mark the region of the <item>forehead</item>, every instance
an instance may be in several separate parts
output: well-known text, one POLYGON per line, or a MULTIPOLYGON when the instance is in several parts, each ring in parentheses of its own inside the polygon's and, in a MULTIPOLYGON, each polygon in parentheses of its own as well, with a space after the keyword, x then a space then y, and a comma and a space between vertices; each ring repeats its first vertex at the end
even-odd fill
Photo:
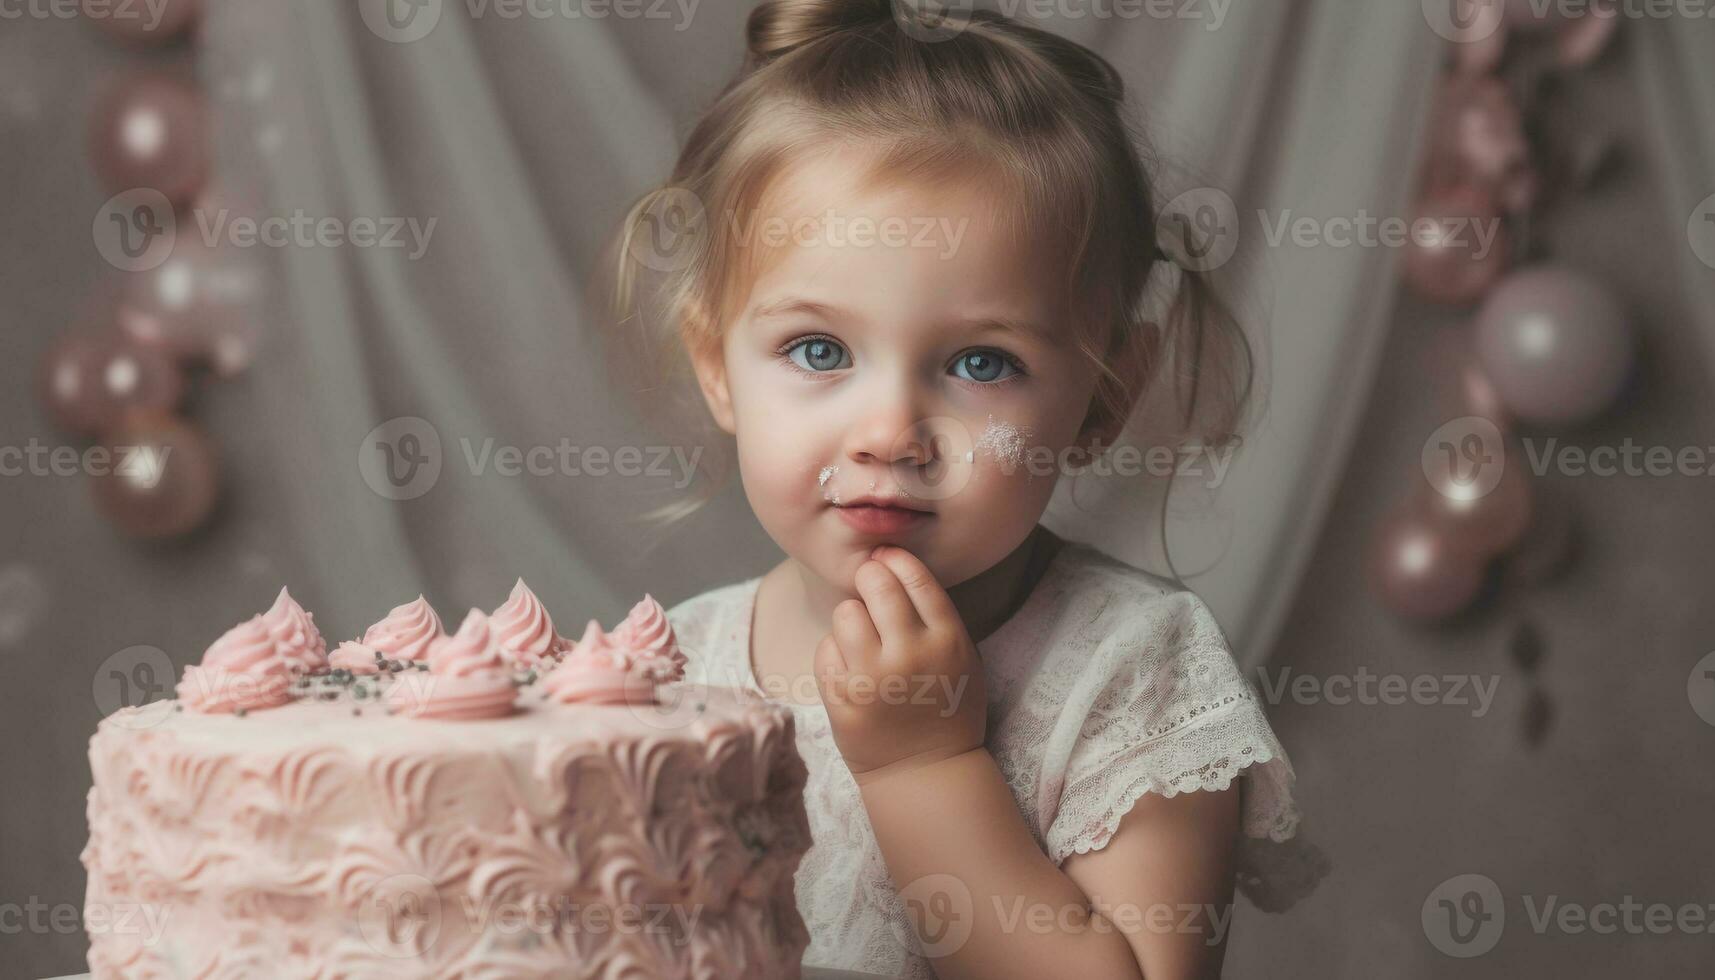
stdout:
POLYGON ((1015 199, 994 176, 976 171, 913 176, 876 171, 874 155, 850 146, 805 155, 778 174, 752 212, 727 223, 748 273, 749 288, 740 290, 743 311, 776 304, 785 296, 847 307, 857 306, 893 323, 990 317, 1039 330, 1054 322, 1056 268, 1023 228, 1015 199))

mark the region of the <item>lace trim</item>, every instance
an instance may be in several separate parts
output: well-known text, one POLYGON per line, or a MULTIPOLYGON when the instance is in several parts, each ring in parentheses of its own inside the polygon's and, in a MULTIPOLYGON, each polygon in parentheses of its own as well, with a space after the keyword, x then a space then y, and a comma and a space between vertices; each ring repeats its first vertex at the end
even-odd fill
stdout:
POLYGON ((1146 792, 1170 798, 1185 792, 1228 790, 1235 779, 1245 775, 1242 824, 1245 836, 1284 841, 1295 835, 1301 817, 1292 799, 1284 753, 1259 715, 1241 710, 1241 704, 1254 704, 1254 697, 1235 693, 1151 731, 1177 731, 1200 736, 1162 744, 1158 738, 1133 746, 1127 754, 1108 764, 1107 771, 1144 769, 1113 790, 1114 782, 1098 776, 1066 788, 1046 842, 1050 859, 1058 863, 1072 855, 1091 852, 1107 845, 1122 819, 1146 792), (1204 719, 1203 724, 1187 729, 1182 722, 1192 718, 1204 719), (1220 754, 1211 760, 1208 756, 1211 744, 1221 745, 1220 754), (1078 829, 1061 834, 1053 829, 1070 824, 1078 829), (1091 815, 1074 824, 1083 812, 1091 815))

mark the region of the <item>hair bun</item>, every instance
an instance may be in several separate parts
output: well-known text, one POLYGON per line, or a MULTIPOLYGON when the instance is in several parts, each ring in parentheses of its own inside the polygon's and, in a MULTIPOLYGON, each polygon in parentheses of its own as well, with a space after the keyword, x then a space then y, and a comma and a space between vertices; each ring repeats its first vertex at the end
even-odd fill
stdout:
POLYGON ((747 24, 747 47, 753 64, 766 63, 803 45, 839 31, 869 26, 890 21, 893 16, 892 0, 766 0, 752 11, 747 24))

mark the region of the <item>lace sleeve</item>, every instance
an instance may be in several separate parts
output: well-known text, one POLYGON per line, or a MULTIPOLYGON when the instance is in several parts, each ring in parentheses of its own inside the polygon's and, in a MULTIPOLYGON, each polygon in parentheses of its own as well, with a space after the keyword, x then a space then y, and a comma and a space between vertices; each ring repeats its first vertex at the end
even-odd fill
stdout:
POLYGON ((1178 592, 1150 598, 1125 613, 1125 621, 1109 622, 1110 632, 1092 652, 1068 698, 1067 710, 1084 712, 1081 725, 1061 727, 1076 739, 1066 752, 1048 754, 1065 760, 1063 773, 1044 772, 1046 782, 1059 784, 1058 804, 1044 837, 1049 857, 1057 863, 1072 854, 1103 848, 1140 795, 1152 792, 1167 797, 1194 790, 1223 790, 1240 775, 1245 835, 1283 841, 1295 833, 1299 816, 1292 799, 1293 772, 1252 688, 1242 676, 1210 611, 1194 593, 1178 592))

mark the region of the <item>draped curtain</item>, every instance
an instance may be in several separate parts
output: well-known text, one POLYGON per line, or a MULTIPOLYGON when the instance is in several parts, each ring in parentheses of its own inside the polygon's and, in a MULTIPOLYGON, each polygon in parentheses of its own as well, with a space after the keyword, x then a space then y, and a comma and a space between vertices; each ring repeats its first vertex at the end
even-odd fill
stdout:
MULTIPOLYGON (((218 94, 222 192, 235 209, 265 214, 435 219, 428 250, 287 248, 266 256, 275 286, 258 312, 271 334, 252 379, 256 431, 270 448, 268 480, 287 486, 277 515, 329 621, 359 625, 423 586, 446 608, 497 604, 513 576, 524 575, 555 607, 610 620, 646 588, 667 602, 764 570, 777 556, 735 484, 689 522, 662 534, 636 523, 637 514, 684 494, 682 470, 650 476, 503 476, 494 469, 498 447, 655 445, 666 437, 642 423, 641 396, 611 378, 588 307, 598 253, 629 203, 668 173, 679 138, 739 62, 745 3, 692 3, 690 18, 498 17, 496 7, 446 2, 427 38, 394 44, 367 28, 356 4, 235 0, 210 6, 204 67, 218 94), (411 501, 386 500, 363 480, 357 460, 373 427, 396 417, 423 418, 440 439, 444 470, 431 491, 411 501)), ((1235 200, 1241 246, 1231 277, 1264 373, 1258 423, 1217 488, 1206 471, 1179 479, 1167 501, 1166 552, 1157 518, 1165 480, 1063 480, 1045 522, 1140 566, 1165 572, 1165 554, 1212 606, 1247 665, 1266 658, 1324 520, 1389 322, 1398 256, 1390 249, 1269 247, 1264 228, 1286 216, 1325 219, 1408 214, 1421 133, 1444 43, 1429 29, 1419 5, 1299 2, 1176 5, 1192 17, 1111 19, 1058 16, 1040 23, 1097 49, 1123 72, 1162 167, 1163 201, 1191 187, 1215 187, 1235 200)), ((1709 118, 1712 70, 1692 32, 1639 24, 1663 139, 1674 142, 1676 206, 1694 207, 1710 169, 1709 118)))

